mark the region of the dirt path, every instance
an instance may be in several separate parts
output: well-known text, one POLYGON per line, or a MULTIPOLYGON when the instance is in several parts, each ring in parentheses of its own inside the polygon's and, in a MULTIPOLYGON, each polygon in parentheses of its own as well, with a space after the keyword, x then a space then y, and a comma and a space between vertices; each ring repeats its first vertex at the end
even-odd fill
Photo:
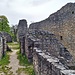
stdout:
MULTIPOLYGON (((10 62, 8 66, 12 68, 11 71, 12 71, 14 75, 18 75, 16 72, 18 69, 19 68, 26 68, 24 66, 20 66, 19 64, 19 60, 17 58, 17 54, 15 53, 19 50, 16 50, 12 49, 13 47, 11 46, 11 49, 13 51, 9 53, 10 57, 10 61, 9 59, 10 62)), ((23 71, 20 75, 26 75, 28 74, 24 74, 23 71)))

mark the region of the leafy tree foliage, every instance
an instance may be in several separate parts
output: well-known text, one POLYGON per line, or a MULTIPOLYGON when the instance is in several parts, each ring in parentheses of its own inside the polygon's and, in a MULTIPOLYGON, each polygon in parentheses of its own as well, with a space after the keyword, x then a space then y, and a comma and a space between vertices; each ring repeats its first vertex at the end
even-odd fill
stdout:
POLYGON ((3 15, 1 16, 0 17, 0 31, 2 31, 10 33, 10 28, 8 22, 9 24, 7 17, 3 15))

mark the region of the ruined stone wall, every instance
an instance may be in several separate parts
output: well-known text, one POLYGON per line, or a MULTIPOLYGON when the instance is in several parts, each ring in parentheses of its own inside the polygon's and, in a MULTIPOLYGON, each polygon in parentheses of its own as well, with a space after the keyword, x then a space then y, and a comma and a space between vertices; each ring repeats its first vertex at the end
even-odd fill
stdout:
POLYGON ((21 41, 20 40, 20 38, 26 37, 27 29, 27 21, 23 19, 24 20, 20 20, 18 25, 17 32, 17 40, 21 41))
POLYGON ((2 57, 2 52, 3 48, 2 41, 2 37, 0 35, 0 60, 2 57))
POLYGON ((36 75, 67 75, 71 74, 69 75, 75 74, 75 70, 73 70, 69 69, 70 64, 73 60, 72 61, 72 57, 71 55, 65 47, 56 39, 55 35, 51 33, 46 31, 36 30, 34 32, 32 31, 33 32, 30 31, 27 37, 28 39, 27 38, 28 50, 27 48, 25 53, 28 53, 25 55, 27 55, 29 62, 33 62, 33 64, 35 72, 36 75))
POLYGON ((67 75, 71 74, 69 75, 75 74, 75 71, 68 68, 72 65, 69 64, 71 64, 73 60, 72 61, 72 56, 69 52, 63 45, 64 44, 61 44, 59 40, 57 40, 56 36, 53 34, 47 31, 39 30, 36 29, 36 30, 31 31, 33 32, 29 31, 26 35, 25 33, 26 37, 27 38, 21 38, 20 41, 21 49, 21 53, 22 53, 26 55, 28 59, 28 61, 32 63, 33 62, 35 73, 37 75, 67 75), (24 49, 25 47, 25 51, 24 49))
MULTIPOLYGON (((43 51, 45 52, 49 52, 51 55, 56 57, 59 58, 59 57, 64 57, 65 58, 65 60, 70 60, 72 56, 70 55, 69 51, 56 38, 55 35, 49 32, 46 31, 40 31, 40 30, 39 31, 37 30, 37 31, 34 31, 34 33, 32 33, 32 36, 30 36, 28 37, 28 45, 29 47, 28 48, 29 48, 29 51, 32 51, 30 49, 33 49, 33 47, 37 47, 43 51), (35 33, 35 34, 34 34, 35 33)), ((31 53, 31 52, 30 53, 31 53)))
POLYGON ((12 42, 12 39, 11 35, 6 32, 1 32, 4 37, 6 38, 6 42, 12 42))
POLYGON ((64 46, 69 50, 72 55, 74 55, 75 58, 75 32, 74 34, 75 30, 75 3, 69 3, 64 6, 59 10, 51 15, 46 19, 42 21, 35 23, 31 24, 29 28, 32 29, 40 29, 49 31, 56 35, 57 39, 59 39, 61 43, 63 43, 64 46))
POLYGON ((0 59, 5 56, 7 48, 6 41, 6 39, 0 31, 0 59))
POLYGON ((23 19, 24 20, 20 20, 18 25, 17 32, 17 41, 21 42, 20 43, 20 51, 22 55, 25 55, 26 44, 27 32, 27 21, 23 19))
POLYGON ((33 58, 33 62, 35 73, 37 75, 74 75, 75 74, 75 70, 71 70, 60 62, 59 59, 50 55, 46 54, 37 48, 34 48, 33 58))

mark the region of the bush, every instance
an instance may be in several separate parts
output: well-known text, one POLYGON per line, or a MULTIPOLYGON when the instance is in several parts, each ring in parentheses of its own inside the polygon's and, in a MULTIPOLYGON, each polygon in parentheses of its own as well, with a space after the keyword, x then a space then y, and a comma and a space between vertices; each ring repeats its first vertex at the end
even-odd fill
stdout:
POLYGON ((0 61, 0 65, 3 66, 7 65, 11 62, 9 60, 9 56, 6 52, 6 54, 0 61))

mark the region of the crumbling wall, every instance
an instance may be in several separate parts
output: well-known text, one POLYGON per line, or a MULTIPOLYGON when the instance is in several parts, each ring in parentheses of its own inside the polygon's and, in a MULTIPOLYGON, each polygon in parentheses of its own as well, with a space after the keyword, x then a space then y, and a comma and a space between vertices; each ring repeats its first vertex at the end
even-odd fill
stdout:
POLYGON ((28 54, 27 55, 29 62, 33 62, 33 64, 35 72, 36 75, 64 75, 69 74, 67 75, 72 74, 75 72, 75 71, 70 69, 69 68, 70 64, 72 61, 72 56, 66 48, 56 39, 55 35, 51 33, 46 31, 36 30, 33 32, 34 31, 30 32, 29 32, 28 36, 28 40, 27 45, 28 43, 28 49, 26 50, 28 54), (65 72, 66 71, 68 72, 65 72))
POLYGON ((7 48, 6 41, 6 39, 0 31, 0 59, 5 56, 7 48))
MULTIPOLYGON (((35 47, 39 48, 39 49, 41 49, 42 51, 46 52, 46 53, 49 52, 53 56, 57 57, 57 58, 60 58, 63 57, 65 60, 70 60, 72 57, 71 54, 69 52, 56 38, 54 34, 51 33, 46 31, 41 31, 39 30, 39 31, 34 31, 34 33, 33 32, 31 36, 28 37, 28 51, 32 51, 32 52, 29 53, 33 53, 33 49, 35 47), (35 33, 35 34, 34 34, 35 33)), ((31 56, 32 54, 29 54, 31 56)))
POLYGON ((3 48, 2 43, 2 37, 0 35, 0 60, 2 57, 2 52, 3 48))
POLYGON ((11 35, 6 32, 1 32, 4 37, 6 38, 6 42, 12 42, 12 39, 11 35))
POLYGON ((28 59, 28 61, 32 63, 33 61, 33 64, 35 72, 36 75, 64 75, 69 74, 67 75, 71 74, 71 75, 75 72, 74 70, 70 70, 69 68, 70 64, 72 61, 72 56, 69 52, 59 40, 57 40, 56 36, 53 34, 47 31, 39 30, 35 29, 37 30, 29 31, 26 35, 25 33, 26 37, 26 38, 23 39, 23 38, 20 39, 21 47, 21 53, 27 54, 26 55, 28 59), (25 46, 25 51, 24 48, 23 47, 25 46), (25 42, 25 43, 22 42, 26 41, 25 42), (24 50, 24 52, 22 51, 24 50), (66 71, 68 72, 65 72, 66 71))
POLYGON ((20 43, 20 51, 22 55, 25 55, 25 44, 27 36, 26 33, 27 35, 27 21, 23 19, 24 20, 20 20, 18 25, 17 32, 17 39, 20 43))
POLYGON ((66 5, 61 8, 61 9, 56 12, 52 14, 46 19, 42 21, 30 24, 30 27, 29 28, 33 30, 34 29, 39 29, 40 31, 40 29, 44 30, 49 31, 56 35, 57 39, 60 40, 61 43, 69 50, 71 54, 75 57, 75 45, 74 47, 75 43, 75 32, 74 34, 75 30, 75 3, 67 3, 66 5))
POLYGON ((53 56, 46 54, 37 48, 34 48, 33 61, 34 68, 35 72, 36 75, 74 75, 75 74, 75 70, 71 70, 66 66, 59 61, 59 59, 53 56))

